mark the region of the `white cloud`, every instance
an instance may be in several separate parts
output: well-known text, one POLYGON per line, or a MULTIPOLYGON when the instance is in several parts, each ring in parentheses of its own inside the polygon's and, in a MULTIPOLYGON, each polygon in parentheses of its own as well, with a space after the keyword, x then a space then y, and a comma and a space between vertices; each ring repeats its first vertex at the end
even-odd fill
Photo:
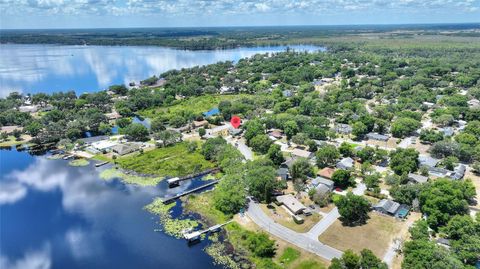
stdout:
POLYGON ((1 254, 0 255, 0 268, 5 269, 50 269, 52 264, 51 259, 51 248, 49 244, 45 243, 42 248, 32 251, 27 251, 22 258, 15 260, 11 260, 1 254))
POLYGON ((27 193, 27 191, 26 187, 21 184, 17 182, 0 182, 0 205, 14 203, 23 198, 24 198, 27 193))

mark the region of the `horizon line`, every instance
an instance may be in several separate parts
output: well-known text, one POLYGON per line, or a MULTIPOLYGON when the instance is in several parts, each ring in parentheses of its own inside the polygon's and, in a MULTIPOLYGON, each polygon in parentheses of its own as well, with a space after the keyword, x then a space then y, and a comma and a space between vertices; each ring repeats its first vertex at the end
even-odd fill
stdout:
POLYGON ((80 27, 64 28, 1 28, 0 26, 0 31, 9 30, 9 31, 22 30, 95 30, 124 29, 186 29, 190 28, 197 29, 229 28, 264 28, 287 27, 345 27, 352 26, 356 27, 367 26, 406 26, 449 25, 478 24, 480 27, 480 21, 478 22, 437 22, 415 23, 373 23, 351 24, 297 24, 275 25, 247 25, 213 26, 144 26, 120 27, 94 27, 84 28, 80 27))

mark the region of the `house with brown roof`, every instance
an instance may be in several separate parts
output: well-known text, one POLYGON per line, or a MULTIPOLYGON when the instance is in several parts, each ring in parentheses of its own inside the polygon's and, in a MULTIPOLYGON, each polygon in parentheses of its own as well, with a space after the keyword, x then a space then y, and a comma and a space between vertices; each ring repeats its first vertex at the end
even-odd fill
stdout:
POLYGON ((322 177, 327 179, 331 179, 333 174, 335 171, 335 169, 334 168, 326 167, 317 172, 317 175, 320 177, 322 177))

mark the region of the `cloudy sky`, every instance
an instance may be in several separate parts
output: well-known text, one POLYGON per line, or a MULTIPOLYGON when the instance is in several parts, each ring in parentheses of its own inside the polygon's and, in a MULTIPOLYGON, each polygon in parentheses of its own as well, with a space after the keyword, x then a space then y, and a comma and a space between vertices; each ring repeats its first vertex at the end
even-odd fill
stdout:
POLYGON ((356 24, 379 24, 480 22, 480 0, 243 0, 86 0, 0 0, 0 28, 98 28, 121 27, 161 27, 184 26, 240 26, 263 25, 323 25, 356 24))

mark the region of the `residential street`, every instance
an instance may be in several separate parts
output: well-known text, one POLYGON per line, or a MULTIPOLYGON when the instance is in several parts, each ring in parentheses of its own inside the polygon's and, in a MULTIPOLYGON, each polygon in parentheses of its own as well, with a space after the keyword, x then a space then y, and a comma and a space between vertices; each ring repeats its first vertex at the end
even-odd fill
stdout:
POLYGON ((247 146, 245 144, 243 141, 243 140, 234 140, 231 136, 227 136, 229 137, 226 137, 227 142, 231 144, 237 148, 244 156, 246 160, 253 160, 253 153, 251 149, 247 146), (237 146, 235 145, 237 142, 237 146))
POLYGON ((259 206, 254 202, 250 200, 249 206, 246 212, 247 216, 258 225, 263 229, 271 234, 299 247, 305 250, 313 253, 325 259, 330 260, 336 257, 341 257, 342 252, 329 246, 325 245, 318 241, 318 239, 313 239, 305 234, 296 232, 289 229, 275 222, 265 214, 259 206))

